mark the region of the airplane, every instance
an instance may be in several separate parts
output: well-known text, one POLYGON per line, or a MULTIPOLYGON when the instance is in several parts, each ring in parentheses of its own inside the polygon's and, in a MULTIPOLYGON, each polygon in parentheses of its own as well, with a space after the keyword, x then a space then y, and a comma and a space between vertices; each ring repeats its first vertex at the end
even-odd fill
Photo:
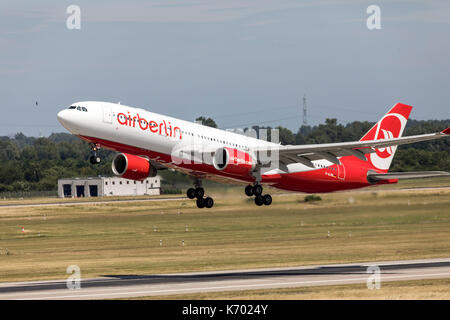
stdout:
POLYGON ((450 176, 450 173, 441 171, 417 172, 388 172, 390 166, 398 145, 449 137, 450 127, 441 132, 401 137, 413 106, 397 103, 358 141, 350 142, 298 145, 285 145, 166 116, 141 109, 120 104, 98 101, 84 101, 74 103, 57 114, 57 119, 68 131, 89 143, 92 151, 90 162, 97 165, 101 160, 97 153, 100 147, 118 152, 112 162, 112 170, 115 175, 128 179, 140 181, 156 175, 158 170, 169 169, 181 171, 192 177, 193 186, 187 190, 187 198, 196 199, 197 208, 211 208, 214 204, 212 197, 206 195, 201 183, 204 179, 245 184, 245 194, 250 197, 254 196, 254 203, 259 206, 272 204, 271 194, 263 194, 263 185, 289 191, 311 193, 324 193, 342 190, 356 189, 375 185, 396 183, 400 179, 450 176))

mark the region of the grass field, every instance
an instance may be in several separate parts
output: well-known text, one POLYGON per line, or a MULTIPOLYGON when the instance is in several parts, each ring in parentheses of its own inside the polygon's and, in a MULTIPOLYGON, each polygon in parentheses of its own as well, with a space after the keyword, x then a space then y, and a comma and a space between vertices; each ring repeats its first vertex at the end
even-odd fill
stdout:
MULTIPOLYGON (((76 263, 81 269, 82 277, 87 278, 105 275, 140 275, 161 273, 308 265, 408 259, 450 257, 450 189, 434 190, 405 190, 392 192, 381 188, 371 189, 367 192, 349 192, 320 195, 323 200, 315 203, 304 203, 304 194, 274 194, 274 203, 269 207, 257 207, 243 195, 240 187, 212 191, 216 203, 213 209, 198 209, 191 200, 78 205, 74 206, 15 208, 0 207, 0 282, 51 279, 66 279, 66 267, 76 263), (25 232, 20 232, 23 225, 25 232)), ((450 179, 438 179, 407 185, 408 187, 450 186, 450 179)))

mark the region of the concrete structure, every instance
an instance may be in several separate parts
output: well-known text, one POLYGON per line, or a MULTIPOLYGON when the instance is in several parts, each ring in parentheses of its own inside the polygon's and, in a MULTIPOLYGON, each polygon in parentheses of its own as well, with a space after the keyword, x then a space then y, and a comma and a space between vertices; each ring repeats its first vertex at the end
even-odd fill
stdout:
POLYGON ((152 177, 149 177, 142 181, 136 181, 125 179, 118 177, 94 177, 82 178, 60 179, 58 181, 58 197, 86 197, 109 196, 123 196, 146 195, 160 195, 160 176, 152 177))

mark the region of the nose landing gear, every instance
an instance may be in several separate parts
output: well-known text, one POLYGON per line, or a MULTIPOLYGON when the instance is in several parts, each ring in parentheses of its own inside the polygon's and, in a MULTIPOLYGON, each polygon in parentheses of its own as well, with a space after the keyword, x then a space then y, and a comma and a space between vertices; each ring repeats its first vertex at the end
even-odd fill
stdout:
POLYGON ((94 165, 97 164, 99 164, 101 161, 101 159, 98 154, 98 150, 100 149, 99 145, 95 144, 96 143, 91 143, 90 146, 92 154, 89 159, 90 163, 94 165))

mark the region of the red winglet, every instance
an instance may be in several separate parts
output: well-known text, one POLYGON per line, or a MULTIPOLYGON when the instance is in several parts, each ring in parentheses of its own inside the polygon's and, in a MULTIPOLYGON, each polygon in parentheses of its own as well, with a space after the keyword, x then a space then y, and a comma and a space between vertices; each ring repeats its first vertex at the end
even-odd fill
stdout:
POLYGON ((441 132, 448 135, 450 135, 450 127, 449 127, 443 131, 441 132))

